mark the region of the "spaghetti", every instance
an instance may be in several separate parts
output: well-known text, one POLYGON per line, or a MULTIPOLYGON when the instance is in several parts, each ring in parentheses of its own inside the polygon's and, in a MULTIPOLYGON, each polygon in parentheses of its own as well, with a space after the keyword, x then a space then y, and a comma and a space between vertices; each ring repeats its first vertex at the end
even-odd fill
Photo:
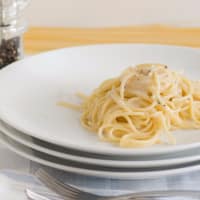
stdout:
MULTIPOLYGON (((93 132, 96 132, 102 140, 118 144, 122 147, 141 147, 150 146, 157 143, 166 143, 175 144, 176 142, 171 130, 179 129, 200 128, 200 82, 196 81, 190 81, 182 75, 168 69, 167 66, 159 64, 142 64, 135 67, 131 67, 125 70, 119 77, 107 80, 100 85, 90 96, 83 96, 81 105, 74 107, 78 109, 82 112, 81 121, 82 125, 93 132)), ((67 107, 71 107, 70 104, 63 103, 61 104, 67 107)))

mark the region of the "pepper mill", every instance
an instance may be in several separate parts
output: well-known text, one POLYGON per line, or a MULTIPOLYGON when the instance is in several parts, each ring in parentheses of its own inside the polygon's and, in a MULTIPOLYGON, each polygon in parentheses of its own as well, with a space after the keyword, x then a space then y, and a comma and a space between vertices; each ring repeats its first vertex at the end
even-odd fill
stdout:
POLYGON ((11 63, 20 59, 23 57, 23 33, 25 32, 26 28, 26 24, 22 17, 23 11, 29 2, 31 0, 0 0, 0 69, 11 63))

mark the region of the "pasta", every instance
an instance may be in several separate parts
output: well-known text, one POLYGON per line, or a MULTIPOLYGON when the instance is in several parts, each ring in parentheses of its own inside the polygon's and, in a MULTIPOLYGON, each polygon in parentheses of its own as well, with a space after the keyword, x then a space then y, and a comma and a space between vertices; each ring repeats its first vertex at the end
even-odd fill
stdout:
MULTIPOLYGON (((74 107, 82 112, 81 118, 81 122, 83 126, 93 132, 98 133, 100 139, 113 143, 115 143, 121 147, 145 147, 160 143, 176 144, 175 138, 172 133, 172 130, 181 129, 195 129, 200 128, 200 81, 192 81, 186 78, 182 75, 173 71, 169 70, 167 66, 160 64, 141 64, 134 67, 129 67, 118 77, 107 80, 101 84, 98 88, 94 90, 91 96, 79 95, 82 99, 81 105, 74 107)), ((71 105, 66 103, 61 104, 67 107, 71 107, 71 105)))

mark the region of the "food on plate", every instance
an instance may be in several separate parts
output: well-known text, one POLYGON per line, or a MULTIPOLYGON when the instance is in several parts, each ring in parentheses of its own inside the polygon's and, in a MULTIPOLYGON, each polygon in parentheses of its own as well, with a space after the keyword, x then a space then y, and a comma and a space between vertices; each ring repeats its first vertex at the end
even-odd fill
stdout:
POLYGON ((200 82, 187 79, 186 77, 179 73, 171 70, 165 65, 161 64, 140 64, 134 67, 130 67, 125 70, 117 77, 104 81, 99 87, 94 90, 90 96, 80 95, 82 99, 82 103, 79 105, 72 105, 62 101, 60 104, 67 107, 72 107, 81 111, 81 124, 86 128, 93 132, 97 133, 102 140, 117 144, 121 147, 145 147, 160 143, 176 144, 176 140, 172 131, 178 129, 195 129, 200 128, 200 82))

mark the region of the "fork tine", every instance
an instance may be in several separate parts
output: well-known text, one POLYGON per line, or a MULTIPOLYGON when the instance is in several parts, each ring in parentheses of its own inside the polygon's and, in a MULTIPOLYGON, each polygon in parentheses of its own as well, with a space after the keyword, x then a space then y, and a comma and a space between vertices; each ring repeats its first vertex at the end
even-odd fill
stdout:
POLYGON ((37 178, 42 177, 50 181, 58 184, 62 187, 66 189, 66 188, 72 192, 76 192, 74 193, 80 192, 84 192, 80 190, 79 189, 67 184, 65 184, 59 181, 55 178, 49 175, 45 170, 41 169, 40 169, 36 172, 36 176, 37 176, 39 177, 37 178))
POLYGON ((36 175, 39 179, 40 180, 49 188, 54 191, 58 194, 63 196, 64 199, 69 200, 69 198, 72 198, 76 200, 76 193, 73 193, 66 188, 63 187, 56 182, 58 181, 53 178, 54 179, 49 179, 49 175, 42 171, 40 171, 36 173, 36 175))
POLYGON ((60 182, 56 179, 52 177, 47 173, 43 170, 39 171, 37 175, 41 177, 39 178, 42 179, 47 183, 51 183, 51 185, 59 188, 59 190, 61 190, 68 193, 66 194, 71 197, 78 196, 78 194, 81 194, 79 193, 83 194, 84 192, 75 188, 74 188, 71 186, 66 184, 65 186, 62 182, 60 182))
POLYGON ((96 195, 88 192, 83 191, 68 184, 65 184, 59 181, 50 175, 45 171, 43 169, 39 169, 35 174, 44 184, 52 190, 61 195, 64 197, 67 197, 72 198, 75 200, 94 199, 92 200, 99 199, 99 196, 96 195))

